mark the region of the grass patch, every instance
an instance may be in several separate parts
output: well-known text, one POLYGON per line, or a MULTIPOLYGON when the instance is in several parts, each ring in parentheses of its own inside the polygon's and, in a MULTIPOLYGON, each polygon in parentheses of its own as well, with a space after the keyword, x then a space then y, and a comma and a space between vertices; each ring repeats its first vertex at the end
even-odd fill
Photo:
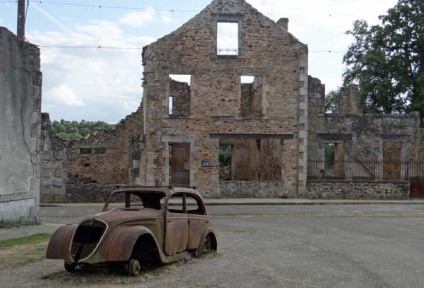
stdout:
POLYGON ((171 273, 174 265, 168 265, 166 266, 150 266, 142 267, 142 271, 139 276, 133 277, 126 276, 123 267, 119 267, 107 269, 97 268, 87 268, 79 270, 75 273, 70 273, 63 271, 47 274, 41 277, 41 279, 70 284, 83 286, 86 285, 92 285, 94 282, 97 285, 121 285, 137 283, 141 280, 147 280, 171 273))
POLYGON ((45 258, 45 254, 47 245, 50 235, 46 233, 37 234, 20 238, 11 239, 5 240, 0 241, 0 270, 7 268, 15 268, 21 266, 27 265, 27 264, 43 260, 45 258))

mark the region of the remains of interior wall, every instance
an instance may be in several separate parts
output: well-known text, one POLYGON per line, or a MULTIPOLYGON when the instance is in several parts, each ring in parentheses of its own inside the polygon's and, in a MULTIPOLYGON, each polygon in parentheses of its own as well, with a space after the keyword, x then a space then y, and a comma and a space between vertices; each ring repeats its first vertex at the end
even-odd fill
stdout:
POLYGON ((142 116, 142 105, 137 111, 128 116, 123 120, 111 131, 99 131, 91 133, 86 139, 75 141, 69 141, 68 146, 67 155, 69 168, 68 175, 70 182, 68 186, 73 184, 77 185, 83 183, 96 183, 100 185, 113 184, 133 184, 138 183, 140 159, 142 116))
POLYGON ((173 97, 173 113, 172 117, 186 117, 190 115, 191 89, 189 84, 182 82, 180 82, 170 79, 169 95, 173 97))
POLYGON ((6 221, 15 222, 19 221, 28 222, 38 222, 38 208, 40 193, 40 171, 39 156, 41 141, 41 97, 42 75, 40 71, 40 52, 37 46, 24 41, 18 40, 16 36, 5 28, 0 27, 0 135, 0 221, 6 221))
MULTIPOLYGON (((422 161, 416 157, 421 145, 419 122, 419 116, 416 112, 404 115, 385 115, 371 114, 363 115, 359 114, 357 89, 356 85, 351 85, 343 90, 343 97, 337 106, 337 113, 331 113, 325 114, 321 107, 325 100, 323 93, 318 93, 320 83, 310 78, 309 100, 310 114, 309 148, 309 166, 308 176, 311 181, 308 185, 309 189, 307 197, 325 194, 323 189, 328 189, 328 182, 325 186, 318 183, 311 183, 312 179, 319 179, 324 182, 328 175, 325 169, 325 146, 331 143, 341 147, 345 150, 336 152, 336 162, 343 162, 342 171, 337 175, 346 182, 334 184, 338 187, 331 187, 334 191, 339 190, 352 180, 357 181, 354 187, 360 187, 355 193, 372 198, 404 198, 408 195, 403 188, 396 190, 398 186, 395 182, 392 190, 387 188, 391 195, 380 195, 377 190, 373 191, 366 189, 358 182, 367 180, 392 182, 401 181, 407 181, 419 173, 414 161, 422 161)), ((330 197, 340 197, 337 193, 330 197)), ((378 186, 370 185, 374 190, 378 186)), ((356 196, 349 194, 349 199, 356 196)))
POLYGON ((44 203, 65 201, 67 199, 66 190, 66 184, 68 180, 68 170, 67 147, 66 142, 54 136, 51 129, 51 124, 49 114, 45 113, 42 113, 42 136, 41 159, 41 193, 40 202, 44 203))

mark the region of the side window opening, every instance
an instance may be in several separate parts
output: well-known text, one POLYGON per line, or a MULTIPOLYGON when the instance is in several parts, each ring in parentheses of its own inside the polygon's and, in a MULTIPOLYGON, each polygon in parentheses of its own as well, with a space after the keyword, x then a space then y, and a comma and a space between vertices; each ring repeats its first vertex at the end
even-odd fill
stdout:
POLYGON ((181 213, 181 214, 185 213, 184 206, 184 194, 176 194, 172 195, 168 202, 168 211, 172 213, 181 213))
POLYGON ((200 199, 198 199, 191 195, 186 195, 186 199, 187 213, 188 214, 205 215, 206 214, 203 206, 200 201, 200 199))

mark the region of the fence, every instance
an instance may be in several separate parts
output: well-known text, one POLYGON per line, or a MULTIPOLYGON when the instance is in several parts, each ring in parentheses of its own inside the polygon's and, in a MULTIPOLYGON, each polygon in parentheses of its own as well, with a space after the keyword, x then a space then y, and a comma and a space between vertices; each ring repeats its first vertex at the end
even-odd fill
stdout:
POLYGON ((331 162, 327 161, 308 160, 308 180, 339 180, 362 181, 409 181, 413 179, 424 177, 424 162, 411 162, 389 161, 358 161, 342 162, 335 161, 331 162))
POLYGON ((169 184, 173 186, 181 186, 186 187, 190 186, 190 175, 189 171, 172 171, 170 174, 169 184))

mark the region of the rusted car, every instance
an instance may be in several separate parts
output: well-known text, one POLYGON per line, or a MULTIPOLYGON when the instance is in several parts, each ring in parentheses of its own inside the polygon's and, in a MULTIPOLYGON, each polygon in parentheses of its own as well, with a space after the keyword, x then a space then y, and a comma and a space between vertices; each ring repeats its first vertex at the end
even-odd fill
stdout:
POLYGON ((122 264, 130 276, 139 275, 142 263, 169 263, 181 260, 191 255, 198 256, 217 249, 217 241, 215 233, 208 218, 203 200, 197 191, 191 188, 171 187, 134 187, 115 190, 106 202, 101 213, 85 219, 79 224, 71 224, 60 227, 52 236, 49 242, 46 255, 47 259, 63 259, 65 269, 69 272, 75 272, 77 268, 96 265, 103 266, 113 264, 122 264))

